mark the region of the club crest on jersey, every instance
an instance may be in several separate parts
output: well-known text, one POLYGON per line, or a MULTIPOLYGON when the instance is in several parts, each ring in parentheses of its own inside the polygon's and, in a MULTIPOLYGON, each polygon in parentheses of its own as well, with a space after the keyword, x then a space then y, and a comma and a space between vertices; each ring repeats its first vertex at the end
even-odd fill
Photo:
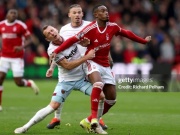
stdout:
POLYGON ((107 32, 106 35, 106 40, 109 40, 109 36, 107 32))
POLYGON ((13 27, 13 32, 16 32, 17 28, 15 27, 13 27))
POLYGON ((3 28, 0 30, 5 31, 5 27, 1 27, 3 28))

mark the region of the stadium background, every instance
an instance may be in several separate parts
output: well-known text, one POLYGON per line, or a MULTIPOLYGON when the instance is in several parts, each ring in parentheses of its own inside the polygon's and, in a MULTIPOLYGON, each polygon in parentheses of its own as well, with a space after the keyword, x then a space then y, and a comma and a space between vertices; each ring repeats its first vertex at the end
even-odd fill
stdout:
MULTIPOLYGON (((173 78, 173 82, 179 81, 180 67, 180 18, 180 0, 155 0, 154 2, 150 0, 99 0, 98 2, 95 0, 41 0, 0 0, 0 20, 4 19, 8 9, 14 8, 18 9, 19 19, 26 23, 30 32, 32 33, 33 41, 32 45, 26 48, 25 59, 25 77, 30 78, 38 78, 45 79, 45 73, 48 67, 48 57, 46 51, 49 43, 44 38, 41 31, 42 27, 46 24, 49 24, 59 29, 64 25, 70 21, 67 15, 68 7, 72 4, 77 3, 82 6, 84 14, 84 19, 91 21, 93 20, 92 11, 93 6, 99 3, 105 4, 109 9, 110 21, 114 21, 122 27, 132 31, 139 36, 144 37, 148 35, 152 35, 152 41, 146 45, 139 44, 125 38, 117 37, 112 40, 111 52, 114 63, 113 71, 117 74, 143 74, 147 75, 152 74, 158 74, 160 79, 158 81, 166 80, 159 85, 165 85, 173 78)), ((57 79, 57 68, 52 78, 57 79)), ((12 72, 10 71, 7 76, 10 80, 12 77, 12 72)), ((179 87, 174 90, 179 92, 179 87)))
MULTIPOLYGON (((53 79, 45 79, 45 73, 48 67, 46 50, 48 45, 41 33, 41 29, 44 24, 50 24, 58 28, 70 21, 67 16, 68 6, 74 3, 80 3, 85 14, 84 20, 92 20, 92 7, 97 4, 97 0, 11 0, 0 0, 0 20, 3 20, 8 9, 13 8, 17 8, 19 13, 19 19, 23 20, 28 26, 33 36, 33 44, 27 48, 25 57, 26 67, 25 77, 30 78, 34 78, 41 90, 39 95, 35 96, 32 91, 25 88, 20 88, 15 85, 12 79, 12 72, 9 73, 4 83, 3 110, 0 114, 0 135, 14 135, 14 129, 21 126, 29 120, 34 115, 36 111, 48 104, 54 88, 57 83, 57 69, 53 79)), ((144 64, 154 65, 154 74, 165 75, 160 77, 162 78, 171 75, 172 69, 178 72, 173 72, 173 74, 179 73, 178 67, 180 54, 180 40, 179 36, 180 22, 180 0, 157 0, 153 3, 149 0, 98 0, 98 2, 102 2, 108 6, 110 12, 111 20, 115 21, 124 28, 131 30, 140 36, 144 37, 147 35, 152 35, 152 42, 145 46, 135 43, 124 38, 114 38, 112 44, 112 55, 116 66, 112 68, 117 72, 123 71, 123 66, 127 72, 128 65, 134 69, 137 65, 141 67, 144 64), (161 50, 164 45, 165 49, 161 50)), ((117 104, 103 117, 109 128, 107 132, 112 135, 179 135, 180 131, 179 127, 180 123, 180 110, 179 106, 180 102, 180 92, 117 92, 117 104)), ((46 126, 53 116, 53 114, 29 130, 26 134, 37 135, 83 135, 87 134, 79 127, 79 122, 88 115, 90 110, 89 98, 78 92, 73 91, 66 101, 65 105, 63 109, 62 118, 60 129, 48 130, 46 126), (68 122, 72 126, 65 126, 68 122)), ((172 91, 179 91, 179 85, 174 85, 172 91)), ((178 77, 173 80, 174 84, 179 84, 178 77)), ((139 73, 140 71, 134 70, 139 73)))

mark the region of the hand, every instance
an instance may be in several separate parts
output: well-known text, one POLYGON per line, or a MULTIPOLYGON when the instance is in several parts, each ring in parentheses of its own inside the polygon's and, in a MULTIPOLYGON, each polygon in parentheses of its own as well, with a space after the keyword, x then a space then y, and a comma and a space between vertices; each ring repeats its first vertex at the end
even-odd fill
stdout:
POLYGON ((14 48, 14 52, 19 52, 24 49, 23 48, 22 46, 15 46, 14 48))
POLYGON ((95 49, 91 50, 85 55, 87 58, 88 59, 93 59, 95 56, 95 50, 93 50, 95 49))
POLYGON ((148 36, 144 39, 148 42, 152 41, 151 40, 151 36, 148 36))
POLYGON ((49 57, 49 64, 51 64, 53 60, 56 56, 57 54, 53 52, 52 52, 49 57))
POLYGON ((46 77, 52 77, 53 73, 54 70, 50 68, 49 68, 46 73, 46 77))
POLYGON ((90 40, 89 39, 85 37, 86 38, 81 39, 79 42, 80 45, 84 47, 88 47, 86 46, 90 44, 90 40))

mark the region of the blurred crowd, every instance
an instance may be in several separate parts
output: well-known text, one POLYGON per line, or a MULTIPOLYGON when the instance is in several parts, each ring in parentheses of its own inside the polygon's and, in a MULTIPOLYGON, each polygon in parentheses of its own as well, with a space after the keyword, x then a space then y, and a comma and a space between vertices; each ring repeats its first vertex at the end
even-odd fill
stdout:
POLYGON ((30 47, 26 48, 25 59, 26 64, 47 64, 48 58, 46 51, 48 46, 48 42, 44 38, 41 31, 42 27, 47 24, 51 25, 59 29, 64 25, 70 21, 67 15, 68 11, 68 7, 72 4, 78 3, 82 6, 84 14, 84 20, 93 21, 92 8, 99 3, 103 3, 108 7, 110 16, 110 21, 113 21, 123 28, 133 31, 136 34, 142 37, 150 35, 152 36, 152 41, 146 45, 138 44, 125 38, 115 37, 112 42, 112 47, 111 52, 114 62, 133 63, 143 63, 147 62, 168 63, 174 66, 180 64, 180 0, 123 0, 57 0, 0 0, 0 20, 3 20, 5 18, 7 10, 13 8, 18 9, 19 15, 19 19, 25 22, 28 27, 30 32, 32 33, 33 41, 32 45, 30 47))

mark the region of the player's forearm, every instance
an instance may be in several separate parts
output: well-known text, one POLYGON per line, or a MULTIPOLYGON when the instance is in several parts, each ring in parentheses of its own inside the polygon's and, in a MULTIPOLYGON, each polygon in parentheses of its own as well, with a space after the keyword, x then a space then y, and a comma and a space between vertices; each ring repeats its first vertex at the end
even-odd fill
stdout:
POLYGON ((110 66, 112 69, 113 64, 113 60, 111 56, 111 53, 109 52, 108 58, 109 60, 110 66))
POLYGON ((139 43, 145 44, 148 42, 146 40, 136 35, 132 32, 128 30, 122 29, 121 30, 121 35, 130 39, 139 43))
POLYGON ((69 70, 73 69, 77 67, 83 63, 87 60, 86 56, 85 56, 83 57, 82 57, 79 59, 71 61, 69 61, 63 64, 61 64, 62 67, 68 70, 69 70))
POLYGON ((56 49, 55 48, 54 53, 58 54, 59 53, 64 50, 68 48, 72 45, 78 41, 78 39, 74 36, 68 39, 64 42, 56 49))
POLYGON ((24 42, 23 48, 25 48, 31 44, 32 42, 32 41, 31 37, 28 37, 24 42))
POLYGON ((52 62, 49 69, 55 70, 54 69, 56 65, 56 64, 53 60, 52 62))

